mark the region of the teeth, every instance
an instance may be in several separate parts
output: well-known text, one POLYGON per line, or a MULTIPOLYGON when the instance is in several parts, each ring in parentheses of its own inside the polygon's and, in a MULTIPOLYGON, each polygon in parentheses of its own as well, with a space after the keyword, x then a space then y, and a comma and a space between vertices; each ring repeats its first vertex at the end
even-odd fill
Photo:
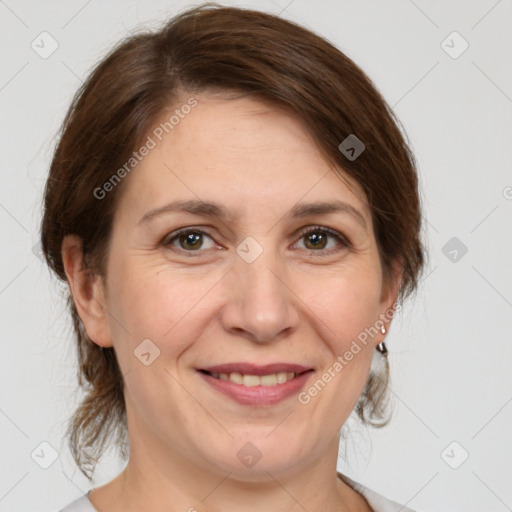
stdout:
POLYGON ((296 374, 292 372, 280 372, 272 374, 260 376, 252 375, 244 375, 234 372, 230 374, 222 373, 211 373, 212 376, 221 380, 229 380, 235 383, 250 387, 259 385, 264 386, 273 386, 277 384, 282 384, 294 378, 296 374))

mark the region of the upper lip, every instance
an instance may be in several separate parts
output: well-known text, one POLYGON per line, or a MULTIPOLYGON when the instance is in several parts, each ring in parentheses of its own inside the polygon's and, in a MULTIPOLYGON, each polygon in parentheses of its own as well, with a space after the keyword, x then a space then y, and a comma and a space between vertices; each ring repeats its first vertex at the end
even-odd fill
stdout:
POLYGON ((275 363, 264 365, 257 365, 250 363, 229 363, 202 368, 198 369, 213 373, 223 373, 227 374, 234 373, 238 373, 246 375, 254 375, 258 376, 271 374, 281 372, 300 374, 313 369, 313 368, 297 364, 287 363, 275 363))

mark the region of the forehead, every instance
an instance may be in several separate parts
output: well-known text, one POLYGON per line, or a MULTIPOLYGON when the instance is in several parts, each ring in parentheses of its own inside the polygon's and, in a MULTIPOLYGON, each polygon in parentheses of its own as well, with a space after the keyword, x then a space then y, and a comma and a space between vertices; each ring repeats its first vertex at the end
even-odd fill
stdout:
POLYGON ((191 95, 185 95, 168 110, 161 115, 148 135, 154 143, 153 149, 143 158, 130 175, 127 192, 135 203, 152 206, 176 196, 199 199, 207 198, 234 204, 238 201, 257 208, 274 203, 295 203, 303 197, 318 200, 329 194, 331 198, 342 196, 364 211, 367 207, 366 198, 360 186, 344 172, 336 172, 321 153, 303 123, 289 113, 274 105, 251 98, 214 94, 194 94, 193 99, 198 103, 192 108, 181 108, 190 103, 191 95))

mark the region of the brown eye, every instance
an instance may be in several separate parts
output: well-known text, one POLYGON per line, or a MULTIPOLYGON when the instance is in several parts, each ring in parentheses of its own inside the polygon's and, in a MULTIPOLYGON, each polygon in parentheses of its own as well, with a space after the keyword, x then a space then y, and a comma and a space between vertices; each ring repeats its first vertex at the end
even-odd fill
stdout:
POLYGON ((305 244, 306 248, 311 249, 324 249, 326 246, 328 241, 328 237, 326 234, 317 232, 311 232, 304 236, 305 244))
POLYGON ((196 250, 200 248, 203 242, 202 238, 202 234, 190 232, 189 234, 183 234, 178 237, 178 240, 181 248, 185 249, 189 249, 196 250))
POLYGON ((315 227, 313 228, 302 232, 301 237, 298 243, 300 248, 315 252, 324 253, 334 252, 351 246, 350 242, 340 233, 329 228, 319 227, 315 227), (304 243, 303 247, 300 246, 300 242, 304 243))
POLYGON ((214 247, 214 243, 210 236, 201 231, 188 229, 170 235, 163 240, 163 245, 169 246, 189 252, 198 252, 202 249, 208 249, 214 247))

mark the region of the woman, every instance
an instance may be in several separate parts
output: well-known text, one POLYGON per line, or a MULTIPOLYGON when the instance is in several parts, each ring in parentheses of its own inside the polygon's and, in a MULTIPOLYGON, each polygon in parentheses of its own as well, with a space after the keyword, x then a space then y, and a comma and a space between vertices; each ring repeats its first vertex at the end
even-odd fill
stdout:
POLYGON ((114 441, 128 462, 120 476, 68 505, 63 511, 218 510, 409 511, 336 471, 340 430, 354 408, 364 422, 376 426, 386 423, 387 352, 384 341, 397 306, 416 288, 424 257, 420 236, 421 216, 414 160, 390 110, 364 73, 347 57, 322 38, 288 21, 256 11, 207 5, 184 12, 155 33, 137 35, 120 43, 95 69, 76 96, 66 118, 46 185, 42 243, 47 261, 58 277, 69 284, 70 306, 78 346, 80 381, 88 392, 70 423, 70 448, 79 467, 89 479, 107 443, 114 441))

